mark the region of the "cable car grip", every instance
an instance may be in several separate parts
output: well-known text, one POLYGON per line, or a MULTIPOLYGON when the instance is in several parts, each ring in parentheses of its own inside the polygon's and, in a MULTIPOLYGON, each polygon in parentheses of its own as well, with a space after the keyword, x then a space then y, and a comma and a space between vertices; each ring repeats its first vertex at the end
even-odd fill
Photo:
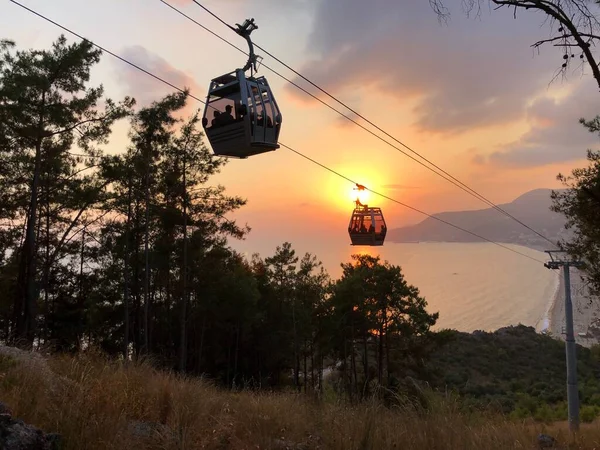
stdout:
POLYGON ((236 23, 236 28, 231 27, 235 32, 246 40, 248 44, 249 48, 249 58, 246 64, 242 69, 244 72, 252 68, 251 75, 255 72, 257 72, 257 56, 254 51, 254 46, 250 36, 252 32, 258 28, 254 21, 254 18, 251 19, 246 19, 242 25, 236 23))

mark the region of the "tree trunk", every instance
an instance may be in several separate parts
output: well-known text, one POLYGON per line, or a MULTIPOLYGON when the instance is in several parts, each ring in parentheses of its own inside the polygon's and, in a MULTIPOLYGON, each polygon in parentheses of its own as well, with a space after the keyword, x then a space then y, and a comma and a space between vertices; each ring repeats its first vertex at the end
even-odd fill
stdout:
POLYGON ((314 366, 315 362, 314 355, 314 341, 315 340, 311 341, 310 351, 311 355, 311 385, 313 393, 314 393, 316 385, 315 384, 315 379, 314 366))
POLYGON ((294 384, 298 392, 302 391, 299 383, 299 368, 300 368, 298 347, 297 336, 296 320, 295 309, 295 297, 292 301, 292 307, 293 329, 293 335, 294 357, 294 384))
POLYGON ((45 310, 44 325, 44 339, 48 339, 49 329, 48 318, 50 309, 49 302, 50 271, 50 203, 49 180, 49 174, 46 170, 45 197, 46 195, 46 218, 45 235, 46 239, 45 246, 44 286, 44 304, 45 310))
POLYGON ((230 332, 228 337, 227 356, 227 380, 226 384, 229 390, 230 388, 231 390, 230 379, 230 370, 231 350, 231 332, 230 332))
POLYGON ((38 215, 38 193, 40 181, 41 163, 42 155, 41 155, 43 136, 42 138, 46 92, 42 96, 40 113, 38 123, 38 129, 35 147, 35 155, 33 179, 32 178, 29 211, 27 220, 26 233, 20 267, 19 279, 20 283, 17 287, 17 294, 15 311, 18 315, 16 326, 16 338, 19 344, 29 349, 33 347, 36 329, 37 307, 37 289, 36 285, 37 253, 36 231, 38 215))
POLYGON ((239 322, 236 328, 236 339, 234 357, 234 368, 233 373, 232 388, 235 383, 236 378, 237 374, 238 356, 239 352, 239 339, 240 329, 240 325, 239 322))
POLYGON ((143 322, 144 336, 143 353, 149 353, 149 291, 150 275, 149 252, 149 212, 150 204, 150 165, 151 149, 148 148, 146 157, 145 195, 145 221, 144 244, 145 269, 144 272, 144 315, 143 322))
POLYGON ((363 366, 364 374, 365 378, 363 387, 362 396, 363 398, 367 395, 368 391, 369 376, 368 357, 368 342, 367 331, 363 335, 363 366))
POLYGON ((156 324, 155 315, 155 305, 159 303, 156 300, 157 296, 157 292, 158 278, 157 273, 151 276, 150 283, 151 281, 151 291, 149 296, 148 317, 148 341, 147 352, 150 353, 150 349, 154 348, 154 328, 156 324))
POLYGON ((348 397, 353 404, 353 392, 352 388, 351 383, 348 382, 348 362, 347 341, 347 337, 344 332, 344 347, 343 370, 343 374, 344 382, 348 397))
POLYGON ((304 392, 306 395, 307 391, 307 364, 307 344, 305 339, 304 345, 304 349, 303 353, 304 359, 304 369, 303 378, 304 392))
POLYGON ((378 384, 382 386, 383 376, 383 324, 382 324, 379 329, 378 335, 378 384))
MULTIPOLYGON (((355 332, 354 323, 352 323, 351 330, 352 330, 351 335, 351 361, 353 377, 354 377, 353 389, 357 395, 358 393, 358 382, 357 373, 355 349, 354 344, 355 346, 355 332)), ((365 376, 366 378, 366 373, 365 376)))
MULTIPOLYGON (((80 256, 79 284, 78 289, 78 309, 83 311, 84 307, 84 280, 83 275, 84 261, 85 241, 85 237, 86 229, 84 228, 82 232, 82 236, 80 256)), ((83 338, 84 340, 85 328, 86 324, 90 322, 87 319, 81 334, 77 333, 77 347, 80 351, 83 338)))
POLYGON ((182 292, 180 310, 180 335, 179 368, 180 372, 184 372, 186 367, 186 356, 187 352, 186 337, 187 307, 187 254, 188 250, 187 233, 187 196, 186 173, 186 159, 184 153, 183 164, 183 197, 182 201, 183 217, 183 250, 182 279, 182 292))
POLYGON ((319 376, 319 392, 322 397, 323 394, 323 383, 324 361, 324 357, 322 354, 320 357, 319 376))
POLYGON ((202 322, 201 334, 198 358, 198 370, 200 369, 202 362, 202 357, 204 341, 205 329, 206 320, 206 316, 204 316, 202 322))
POLYGON ((390 355, 389 334, 389 325, 387 325, 385 331, 385 335, 386 357, 386 362, 387 384, 388 389, 390 386, 390 355))
POLYGON ((129 340, 130 336, 129 327, 130 323, 129 314, 129 284, 130 278, 129 274, 130 266, 130 259, 129 254, 130 250, 132 203, 132 177, 130 173, 128 183, 128 196, 127 217, 125 239, 124 266, 124 271, 123 275, 124 279, 124 344, 123 353, 126 364, 129 358, 129 340))
MULTIPOLYGON (((133 332, 134 334, 134 347, 136 356, 140 354, 142 345, 141 339, 142 333, 141 322, 141 307, 140 288, 139 284, 140 278, 140 248, 139 233, 136 231, 139 230, 139 209, 136 215, 136 221, 135 225, 136 233, 134 239, 134 282, 132 286, 134 314, 133 332)), ((136 204, 136 210, 139 205, 136 204)))

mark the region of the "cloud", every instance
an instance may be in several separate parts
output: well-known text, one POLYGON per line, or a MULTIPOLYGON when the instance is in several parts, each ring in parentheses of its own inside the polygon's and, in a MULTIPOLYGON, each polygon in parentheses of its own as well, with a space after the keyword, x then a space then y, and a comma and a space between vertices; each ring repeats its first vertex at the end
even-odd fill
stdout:
POLYGON ((589 119, 600 113, 596 96, 593 80, 578 85, 569 96, 560 101, 547 97, 542 97, 535 101, 527 110, 527 118, 530 124, 530 129, 517 140, 506 145, 486 157, 480 154, 475 156, 472 161, 477 164, 490 164, 498 166, 515 167, 533 167, 581 159, 585 157, 586 149, 597 147, 599 142, 597 136, 589 132, 578 122, 581 117, 589 119))
MULTIPOLYGON (((486 15, 480 21, 457 14, 447 26, 441 25, 426 1, 399 2, 395 0, 318 0, 313 27, 307 48, 312 52, 311 59, 301 69, 304 75, 339 96, 359 90, 366 98, 372 93, 387 96, 391 103, 382 105, 382 110, 392 111, 398 102, 415 101, 416 126, 423 131, 453 133, 468 131, 473 128, 512 122, 520 119, 528 101, 546 88, 554 70, 561 65, 560 54, 550 47, 534 58, 529 45, 540 38, 539 24, 543 17, 533 14, 522 14, 513 20, 511 11, 499 10, 486 15)), ((285 86, 291 94, 296 88, 285 86)))
MULTIPOLYGON (((177 69, 159 55, 153 53, 142 46, 130 46, 123 49, 121 53, 122 57, 179 88, 190 88, 191 93, 196 95, 202 91, 193 78, 182 71, 177 69)), ((176 89, 130 66, 124 67, 120 66, 116 76, 119 82, 123 84, 126 90, 126 94, 135 98, 139 107, 145 107, 167 95, 176 92, 176 89)), ((187 115, 203 105, 190 98, 184 111, 187 115)))

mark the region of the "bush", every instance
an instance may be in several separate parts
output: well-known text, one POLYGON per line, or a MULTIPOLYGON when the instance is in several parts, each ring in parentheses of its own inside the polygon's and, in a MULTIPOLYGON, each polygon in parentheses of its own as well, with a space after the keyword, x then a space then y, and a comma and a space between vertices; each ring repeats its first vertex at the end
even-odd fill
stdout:
POLYGON ((596 406, 589 405, 585 405, 581 407, 580 412, 580 419, 582 422, 591 423, 600 413, 600 409, 596 406))

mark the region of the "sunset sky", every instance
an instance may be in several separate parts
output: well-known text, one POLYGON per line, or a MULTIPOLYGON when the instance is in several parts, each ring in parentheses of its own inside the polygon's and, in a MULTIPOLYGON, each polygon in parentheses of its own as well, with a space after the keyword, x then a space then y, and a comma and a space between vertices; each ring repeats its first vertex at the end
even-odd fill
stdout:
MULTIPOLYGON (((256 42, 353 107, 382 128, 494 202, 508 202, 528 190, 541 187, 557 187, 556 174, 584 164, 585 150, 596 145, 597 138, 580 127, 577 119, 598 114, 598 93, 588 68, 571 71, 567 79, 552 80, 563 61, 559 50, 550 46, 534 52, 529 45, 551 34, 541 15, 519 11, 514 21, 512 11, 484 9, 480 18, 466 17, 460 10, 460 0, 446 0, 453 14, 448 24, 441 24, 426 0, 202 0, 204 4, 232 25, 252 16, 260 28, 252 34, 256 42)), ((210 79, 244 65, 246 57, 156 0, 108 0, 98 1, 52 0, 22 0, 22 3, 179 86, 189 86, 193 94, 204 99, 210 79)), ((229 193, 248 198, 248 205, 235 217, 253 227, 247 242, 248 249, 267 253, 286 239, 318 254, 320 242, 326 239, 348 240, 346 230, 352 206, 352 184, 283 149, 244 160, 232 160, 214 181, 226 185, 229 193)), ((267 76, 283 114, 281 141, 364 185, 427 212, 480 208, 486 206, 312 99, 263 67, 259 72, 267 76)), ((93 73, 93 83, 103 83, 110 97, 134 96, 142 106, 169 92, 169 88, 106 54, 93 73)), ((62 31, 6 0, 0 1, 0 37, 14 39, 19 47, 46 48, 62 31)), ((168 0, 175 6, 244 49, 245 42, 189 0, 168 0)), ((389 229, 420 221, 425 217, 372 195, 368 204, 383 207, 389 229)), ((118 127, 107 151, 115 154, 124 151, 126 123, 118 127)), ((296 76, 265 55, 263 62, 293 80, 296 76)), ((203 106, 193 102, 190 108, 203 106)))

